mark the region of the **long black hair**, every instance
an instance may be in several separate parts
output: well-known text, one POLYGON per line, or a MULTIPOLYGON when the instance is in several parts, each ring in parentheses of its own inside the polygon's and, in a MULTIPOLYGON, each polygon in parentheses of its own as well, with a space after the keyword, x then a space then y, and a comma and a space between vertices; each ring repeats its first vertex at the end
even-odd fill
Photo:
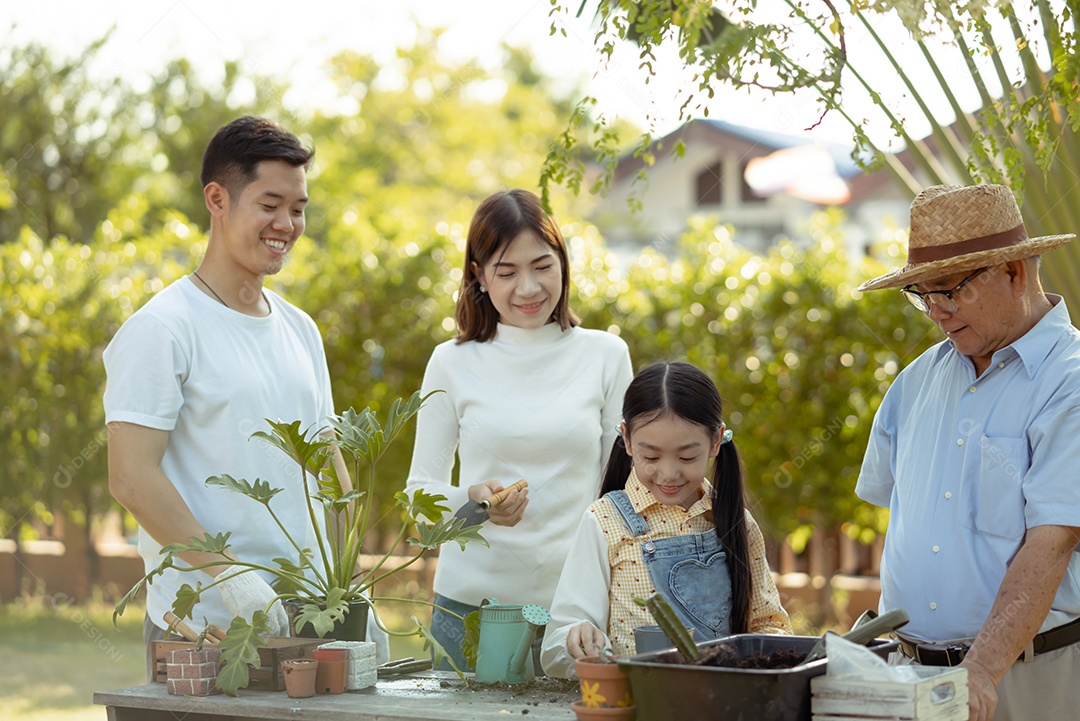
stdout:
MULTIPOLYGON (((722 424, 722 404, 720 394, 712 380, 696 366, 681 362, 661 362, 650 365, 639 372, 630 384, 624 396, 622 414, 628 436, 634 429, 668 414, 703 427, 714 441, 720 435, 722 424)), ((748 545, 742 464, 733 440, 722 444, 714 464, 712 483, 712 513, 717 536, 726 553, 733 598, 730 626, 732 635, 747 632, 752 583, 748 545)), ((616 438, 604 475, 601 495, 624 488, 633 465, 621 435, 616 438)))

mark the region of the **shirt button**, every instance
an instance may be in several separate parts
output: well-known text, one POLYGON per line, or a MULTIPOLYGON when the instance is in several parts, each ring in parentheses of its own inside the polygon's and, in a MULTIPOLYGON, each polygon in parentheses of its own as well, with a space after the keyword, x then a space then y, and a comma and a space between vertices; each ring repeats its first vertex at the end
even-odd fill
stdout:
POLYGON ((940 549, 941 548, 937 545, 933 545, 932 549, 934 553, 938 553, 940 549))
POLYGON ((964 440, 961 438, 956 440, 956 442, 958 446, 963 446, 964 444, 964 440))
POLYGON ((976 388, 975 386, 972 386, 968 388, 970 393, 975 393, 977 389, 976 388))
POLYGON ((951 499, 952 495, 952 493, 948 491, 944 493, 944 495, 946 499, 951 499))
POLYGON ((937 606, 937 603, 935 602, 931 602, 929 605, 929 606, 931 610, 936 610, 937 606))
POLYGON ((1003 368, 1005 365, 1005 363, 1003 362, 999 362, 998 365, 999 368, 1003 368))

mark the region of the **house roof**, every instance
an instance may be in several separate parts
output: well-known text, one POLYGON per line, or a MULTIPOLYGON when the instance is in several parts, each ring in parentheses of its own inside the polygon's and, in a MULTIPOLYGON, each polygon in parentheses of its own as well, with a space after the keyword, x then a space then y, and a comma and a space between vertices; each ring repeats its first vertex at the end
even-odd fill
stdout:
POLYGON ((801 136, 795 136, 739 125, 725 121, 708 118, 702 118, 693 122, 708 126, 726 134, 741 138, 757 145, 773 150, 819 144, 824 146, 832 157, 839 175, 846 179, 863 172, 851 157, 852 146, 824 142, 801 136))
MULTIPOLYGON (((777 150, 819 144, 826 148, 833 160, 838 175, 846 180, 864 173, 851 157, 852 147, 836 143, 828 143, 802 136, 788 135, 739 125, 725 121, 707 118, 700 118, 687 123, 655 142, 670 148, 670 141, 678 140, 688 141, 692 139, 705 140, 737 140, 742 145, 747 157, 763 156, 777 150)), ((620 158, 616 167, 615 178, 616 182, 636 174, 644 162, 630 152, 620 158)))

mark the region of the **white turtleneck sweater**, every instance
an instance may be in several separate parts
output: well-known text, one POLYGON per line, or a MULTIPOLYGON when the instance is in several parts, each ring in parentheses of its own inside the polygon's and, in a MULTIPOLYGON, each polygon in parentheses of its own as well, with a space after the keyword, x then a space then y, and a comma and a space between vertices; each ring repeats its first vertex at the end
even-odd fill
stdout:
POLYGON ((485 597, 505 603, 536 603, 549 609, 570 543, 584 510, 597 498, 603 469, 615 438, 624 393, 633 375, 626 342, 613 334, 576 327, 564 331, 554 322, 534 330, 499 324, 495 339, 485 343, 447 341, 434 349, 426 370, 421 391, 444 390, 428 399, 419 414, 407 490, 410 495, 418 488, 446 496, 452 513, 468 500, 467 487, 494 479, 506 486, 522 478, 529 482, 529 502, 522 520, 513 528, 485 524, 482 532, 491 548, 472 542, 464 549, 453 543, 441 546, 434 584, 436 593, 463 603, 478 606, 485 597), (460 461, 459 486, 450 486, 456 451, 460 461))

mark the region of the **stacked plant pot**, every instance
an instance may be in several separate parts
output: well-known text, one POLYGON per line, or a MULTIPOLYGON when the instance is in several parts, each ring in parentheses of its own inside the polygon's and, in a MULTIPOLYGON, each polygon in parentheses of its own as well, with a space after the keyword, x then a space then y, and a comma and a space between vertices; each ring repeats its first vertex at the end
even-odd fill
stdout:
POLYGON ((216 683, 221 650, 214 645, 200 650, 190 649, 177 649, 167 652, 167 692, 174 695, 207 696, 221 692, 216 683))

